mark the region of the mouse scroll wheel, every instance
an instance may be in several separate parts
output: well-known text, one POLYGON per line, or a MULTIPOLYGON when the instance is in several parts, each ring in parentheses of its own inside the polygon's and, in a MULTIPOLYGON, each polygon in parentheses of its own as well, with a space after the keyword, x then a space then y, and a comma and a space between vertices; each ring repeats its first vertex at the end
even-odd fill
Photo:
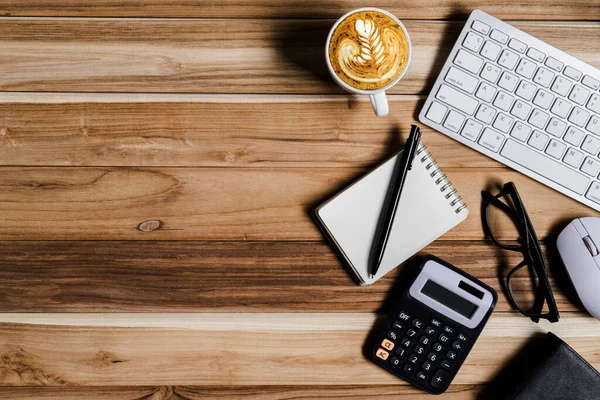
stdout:
POLYGON ((582 238, 585 244, 592 256, 595 256, 599 254, 599 250, 598 249, 590 237, 591 236, 586 236, 582 238))

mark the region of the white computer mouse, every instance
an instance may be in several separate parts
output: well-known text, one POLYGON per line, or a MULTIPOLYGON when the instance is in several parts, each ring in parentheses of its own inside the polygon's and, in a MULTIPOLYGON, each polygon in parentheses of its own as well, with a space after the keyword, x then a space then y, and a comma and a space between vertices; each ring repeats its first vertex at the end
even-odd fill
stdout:
POLYGON ((557 248, 571 280, 583 305, 590 314, 600 320, 600 218, 594 217, 576 218, 566 226, 557 239, 557 248))

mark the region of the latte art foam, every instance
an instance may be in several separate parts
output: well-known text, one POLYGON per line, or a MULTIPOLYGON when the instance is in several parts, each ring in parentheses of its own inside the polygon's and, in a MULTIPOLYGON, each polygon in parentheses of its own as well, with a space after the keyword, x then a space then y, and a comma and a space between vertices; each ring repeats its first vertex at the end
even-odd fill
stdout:
POLYGON ((409 56, 409 47, 408 40, 401 26, 393 19, 387 15, 376 11, 359 11, 349 16, 337 26, 331 37, 328 51, 330 62, 336 74, 341 80, 354 88, 361 90, 377 90, 383 88, 394 81, 403 72, 407 65, 409 56))

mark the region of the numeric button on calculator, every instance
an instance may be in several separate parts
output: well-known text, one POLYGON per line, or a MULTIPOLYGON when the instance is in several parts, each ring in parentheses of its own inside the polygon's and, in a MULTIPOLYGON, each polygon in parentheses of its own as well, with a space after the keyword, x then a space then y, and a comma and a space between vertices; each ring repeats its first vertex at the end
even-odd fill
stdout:
POLYGON ((417 334, 415 330, 411 329, 408 329, 407 333, 406 333, 409 338, 412 338, 417 334))
POLYGON ((453 351, 451 350, 447 352, 446 357, 450 360, 456 360, 457 358, 457 354, 453 351))
POLYGON ((433 353, 429 353, 427 356, 427 359, 432 362, 435 362, 437 359, 438 357, 439 356, 433 353))
POLYGON ((457 336, 458 339, 464 342, 466 342, 468 339, 466 335, 462 333, 459 333, 457 336))
POLYGON ((418 357, 415 355, 411 355, 410 357, 409 355, 409 359, 408 361, 412 364, 417 364, 418 362, 418 357))
POLYGON ((460 342, 456 341, 455 340, 452 344, 452 348, 457 351, 462 349, 462 344, 460 342))
POLYGON ((406 356, 408 352, 407 351, 406 349, 399 347, 396 351, 397 356, 400 358, 402 358, 406 356))
POLYGON ((435 374, 430 383, 431 386, 435 388, 443 388, 447 386, 449 382, 447 381, 449 380, 448 376, 444 371, 440 370, 438 370, 435 374))
POLYGON ((397 340, 398 336, 398 334, 394 331, 389 331, 387 336, 392 340, 397 340))
POLYGON ((401 341, 401 345, 406 348, 408 348, 411 344, 412 343, 411 340, 407 339, 408 338, 403 338, 401 341))
POLYGON ((428 379, 428 376, 424 373, 420 371, 421 372, 418 372, 416 376, 417 376, 417 379, 425 381, 428 379))
POLYGON ((432 364, 431 364, 428 362, 424 362, 422 365, 422 369, 425 371, 430 371, 432 368, 432 364))
POLYGON ((536 64, 535 63, 524 58, 522 58, 519 63, 516 70, 517 74, 518 74, 528 79, 531 79, 536 68, 536 64))
POLYGON ((442 351, 443 347, 441 344, 437 343, 436 342, 433 346, 433 350, 437 352, 438 352, 442 351))
POLYGON ((443 333, 439 335, 439 340, 443 343, 447 343, 449 341, 449 337, 445 334, 443 334, 443 333))
POLYGON ((442 325, 441 321, 440 321, 437 319, 432 319, 431 322, 432 325, 438 328, 440 328, 442 325))
POLYGON ((419 345, 415 347, 415 353, 418 355, 420 355, 424 354, 425 350, 426 349, 422 346, 419 345))
POLYGON ((382 347, 388 350, 392 350, 394 347, 394 343, 391 341, 387 339, 384 339, 382 342, 382 347))
POLYGON ((428 335, 434 336, 437 332, 433 327, 429 326, 425 329, 425 333, 428 335))
POLYGON ((486 41, 480 53, 482 56, 492 61, 495 61, 500 53, 501 50, 501 46, 493 42, 488 40, 489 41, 486 41))
POLYGON ((404 326, 401 322, 397 321, 396 321, 393 323, 393 327, 396 329, 401 330, 405 327, 404 326))
POLYGON ((420 339, 420 343, 424 344, 422 345, 427 345, 429 344, 431 340, 430 338, 426 336, 422 336, 420 339))
POLYGON ((480 49, 484 41, 483 37, 479 35, 469 31, 463 42, 463 47, 464 47, 476 53, 479 52, 480 49))
POLYGON ((491 28, 487 25, 478 20, 474 20, 471 26, 472 29, 481 33, 485 35, 489 35, 487 34, 489 33, 491 28))
POLYGON ((451 369, 453 364, 447 360, 443 360, 441 363, 441 367, 445 369, 451 369))
POLYGON ((416 319, 414 319, 412 324, 415 328, 420 329, 422 328, 423 324, 420 320, 416 319))
POLYGON ((376 353, 376 356, 381 359, 385 360, 389 357, 389 353, 386 351, 380 348, 379 348, 376 353))
POLYGON ((404 371, 407 373, 412 374, 414 371, 414 367, 412 365, 406 364, 404 367, 404 371))
POLYGON ((558 76, 554 81, 550 89, 554 92, 562 96, 566 96, 568 93, 572 85, 571 81, 565 78, 558 76))
POLYGON ((396 357, 392 357, 390 361, 390 363, 394 366, 399 366, 400 364, 400 360, 396 357))

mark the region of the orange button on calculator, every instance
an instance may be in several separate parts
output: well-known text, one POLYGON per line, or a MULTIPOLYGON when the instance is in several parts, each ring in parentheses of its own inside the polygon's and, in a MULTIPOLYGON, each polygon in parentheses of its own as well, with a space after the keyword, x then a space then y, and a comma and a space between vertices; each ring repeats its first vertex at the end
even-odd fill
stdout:
POLYGON ((391 351, 394 347, 394 343, 387 339, 384 339, 381 345, 386 349, 391 351))
POLYGON ((389 353, 386 351, 380 348, 379 348, 376 353, 376 356, 384 360, 387 360, 389 353))

